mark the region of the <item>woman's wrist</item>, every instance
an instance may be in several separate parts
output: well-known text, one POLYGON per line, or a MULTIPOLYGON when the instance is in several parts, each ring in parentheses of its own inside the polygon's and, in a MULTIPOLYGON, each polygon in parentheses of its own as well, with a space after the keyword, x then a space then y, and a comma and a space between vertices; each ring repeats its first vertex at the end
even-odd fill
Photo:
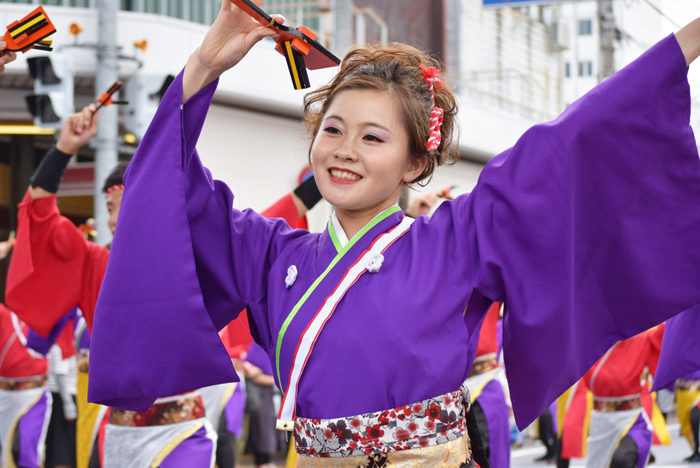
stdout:
POLYGON ((59 140, 55 145, 56 149, 67 155, 74 155, 79 149, 61 139, 59 139, 59 140))
POLYGON ((191 97, 209 84, 218 79, 222 72, 211 68, 200 59, 198 54, 199 48, 190 56, 186 65, 183 77, 183 91, 182 102, 183 104, 191 97))
POLYGON ((675 35, 685 57, 687 65, 690 65, 700 54, 700 19, 696 19, 676 33, 675 35))

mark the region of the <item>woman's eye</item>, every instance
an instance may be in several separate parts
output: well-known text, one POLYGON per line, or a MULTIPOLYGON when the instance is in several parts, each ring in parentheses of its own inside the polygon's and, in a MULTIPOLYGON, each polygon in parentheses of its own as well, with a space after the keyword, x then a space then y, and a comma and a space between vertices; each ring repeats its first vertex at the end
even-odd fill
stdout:
POLYGON ((384 141, 378 137, 374 135, 368 134, 369 135, 365 135, 364 139, 370 141, 380 142, 380 143, 384 141))
POLYGON ((325 128, 324 127, 324 132, 332 134, 340 134, 340 133, 339 129, 335 127, 330 126, 325 128))

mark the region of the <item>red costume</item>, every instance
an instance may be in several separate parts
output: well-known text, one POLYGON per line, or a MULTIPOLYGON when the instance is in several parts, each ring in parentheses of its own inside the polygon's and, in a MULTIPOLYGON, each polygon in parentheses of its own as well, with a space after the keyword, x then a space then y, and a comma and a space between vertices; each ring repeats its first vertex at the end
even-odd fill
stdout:
POLYGON ((59 213, 55 196, 31 200, 28 192, 19 206, 18 223, 18 237, 8 275, 6 298, 7 303, 29 326, 45 337, 61 317, 77 304, 81 309, 90 330, 92 326, 95 307, 107 264, 109 253, 107 248, 85 240, 81 231, 69 220, 59 213))

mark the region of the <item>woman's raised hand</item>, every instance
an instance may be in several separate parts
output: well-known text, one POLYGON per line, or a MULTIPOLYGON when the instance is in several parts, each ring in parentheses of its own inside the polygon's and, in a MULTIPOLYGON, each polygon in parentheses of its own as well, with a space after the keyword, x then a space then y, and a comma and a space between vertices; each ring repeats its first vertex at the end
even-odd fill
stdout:
MULTIPOLYGON (((0 73, 5 72, 5 65, 15 60, 17 56, 15 52, 8 52, 3 55, 0 59, 0 73)), ((6 49, 7 45, 4 41, 0 41, 0 52, 6 49)))
MULTIPOLYGON (((237 7, 232 7, 230 0, 222 0, 222 6, 216 20, 208 32, 202 44, 190 57, 186 66, 183 78, 183 103, 198 91, 216 79, 225 71, 236 65, 250 50, 254 45, 265 37, 273 36, 278 32, 274 29, 262 25, 246 13, 237 7)), ((274 20, 279 24, 284 23, 284 17, 280 15, 273 15, 274 20)), ((263 0, 252 0, 259 6, 263 0)))

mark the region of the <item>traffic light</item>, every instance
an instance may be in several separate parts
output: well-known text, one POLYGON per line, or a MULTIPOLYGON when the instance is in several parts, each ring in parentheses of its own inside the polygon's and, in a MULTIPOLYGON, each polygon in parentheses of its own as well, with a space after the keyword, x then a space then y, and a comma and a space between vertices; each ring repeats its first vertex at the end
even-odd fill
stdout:
POLYGON ((124 126, 127 132, 135 135, 137 141, 141 141, 145 134, 166 91, 175 77, 171 75, 138 72, 125 83, 124 92, 124 99, 129 102, 125 107, 125 117, 124 126))
POLYGON ((66 117, 75 112, 74 101, 74 73, 70 57, 62 53, 54 53, 51 57, 45 56, 27 59, 31 75, 34 79, 34 94, 27 96, 26 100, 29 110, 34 117, 35 126, 60 129, 66 117))

